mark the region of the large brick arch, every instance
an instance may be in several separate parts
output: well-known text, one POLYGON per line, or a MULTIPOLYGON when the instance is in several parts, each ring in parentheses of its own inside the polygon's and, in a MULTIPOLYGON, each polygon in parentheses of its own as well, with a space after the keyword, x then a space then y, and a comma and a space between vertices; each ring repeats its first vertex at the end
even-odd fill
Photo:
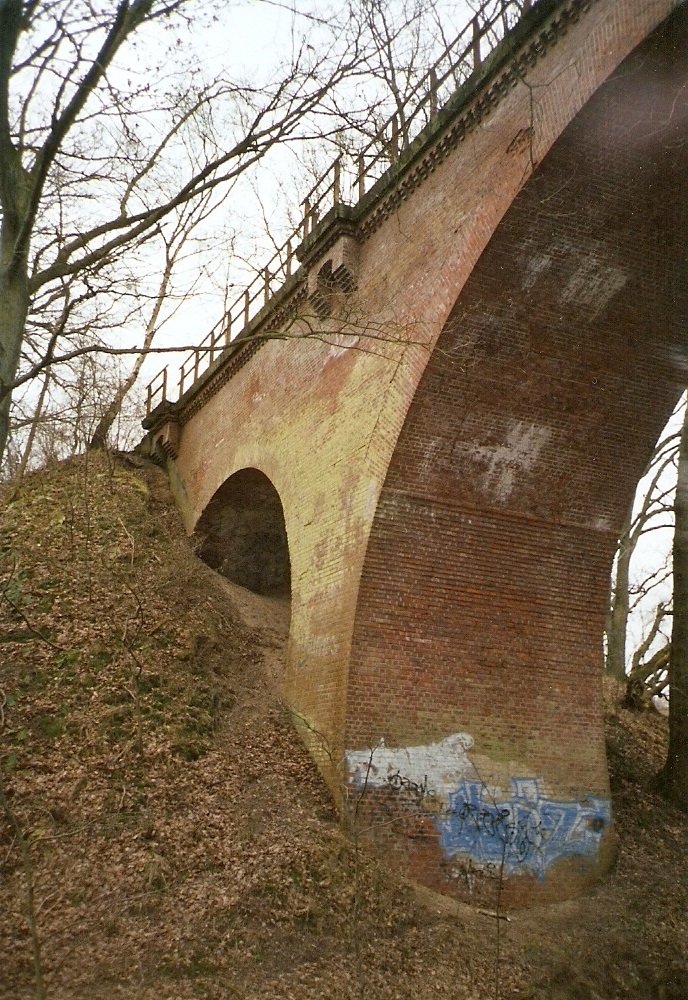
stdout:
MULTIPOLYGON (((303 265, 261 318, 182 398, 151 417, 155 441, 171 455, 170 476, 190 532, 225 481, 244 468, 260 469, 274 485, 282 503, 290 556, 292 609, 284 695, 336 796, 365 776, 371 746, 383 737, 370 787, 381 810, 401 802, 408 835, 387 838, 386 847, 425 880, 451 891, 466 882, 455 861, 472 828, 512 836, 501 805, 482 802, 478 774, 509 798, 513 822, 541 844, 525 868, 538 890, 561 895, 593 874, 610 835, 599 707, 592 682, 599 674, 601 601, 618 520, 657 430, 679 387, 685 328, 677 328, 686 276, 671 261, 682 260, 684 154, 685 100, 667 101, 666 79, 686 80, 686 69, 656 53, 686 53, 685 6, 672 0, 539 0, 523 23, 524 31, 480 71, 381 191, 371 191, 342 221, 324 219, 302 247, 303 265), (352 278, 324 295, 316 277, 329 263, 352 278), (334 307, 320 337, 300 336, 313 301, 317 316, 334 307), (290 322, 287 340, 258 339, 281 322, 290 322), (352 317, 372 334, 372 342, 350 334, 352 317), (651 74, 633 70, 636 47, 651 74)), ((499 838, 479 837, 467 855, 492 872, 499 838)), ((396 832, 386 811, 381 831, 396 832)))
POLYGON ((594 876, 598 858, 607 863, 608 782, 601 721, 602 632, 615 541, 652 447, 685 384, 688 317, 688 103, 680 98, 688 77, 688 7, 680 9, 625 60, 561 134, 499 224, 456 301, 418 386, 390 463, 374 519, 360 585, 349 672, 346 741, 354 781, 372 759, 369 823, 380 823, 378 841, 420 877, 441 888, 465 890, 466 864, 484 873, 500 852, 494 820, 498 807, 542 818, 550 804, 596 803, 582 821, 600 834, 560 852, 539 848, 510 868, 509 893, 549 894, 594 876), (446 779, 454 770, 454 779, 425 816, 417 786, 446 779), (475 810, 487 810, 488 824, 473 838, 467 832, 475 810), (442 742, 458 733, 463 742, 448 752, 442 742), (391 838, 389 820, 396 810, 402 817, 391 838), (520 779, 530 782, 527 794, 514 791, 520 779), (499 789, 486 798, 482 782, 499 789), (414 749, 395 755, 387 747, 414 749), (369 754, 382 738, 386 748, 369 754))

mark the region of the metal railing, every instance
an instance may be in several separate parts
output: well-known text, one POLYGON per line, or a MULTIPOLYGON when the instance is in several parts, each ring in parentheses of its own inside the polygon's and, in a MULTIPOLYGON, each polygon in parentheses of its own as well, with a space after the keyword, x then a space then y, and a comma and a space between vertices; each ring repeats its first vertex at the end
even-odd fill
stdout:
MULTIPOLYGON (((221 354, 235 336, 246 328, 254 317, 291 275, 295 250, 313 231, 321 219, 339 205, 355 206, 398 159, 456 92, 470 77, 530 8, 537 5, 538 0, 485 0, 470 22, 443 51, 432 67, 412 88, 403 102, 366 144, 353 154, 341 153, 312 187, 301 204, 301 221, 243 292, 231 303, 226 313, 198 346, 185 359, 180 368, 176 389, 179 397, 221 354)), ((167 390, 171 387, 166 366, 147 386, 147 415, 162 401, 168 401, 167 390)))

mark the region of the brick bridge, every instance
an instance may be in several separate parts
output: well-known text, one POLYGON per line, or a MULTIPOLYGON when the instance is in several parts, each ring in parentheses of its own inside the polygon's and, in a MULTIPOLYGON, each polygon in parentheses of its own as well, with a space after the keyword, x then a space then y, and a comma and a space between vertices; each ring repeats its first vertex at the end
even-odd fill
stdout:
POLYGON ((359 157, 349 189, 341 161, 307 200, 293 268, 291 241, 264 272, 265 294, 250 290, 184 366, 179 400, 168 400, 166 373, 149 390, 148 438, 165 458, 188 530, 202 536, 204 557, 235 581, 258 592, 292 597, 285 699, 334 794, 382 855, 416 879, 444 892, 484 900, 501 872, 507 900, 515 904, 565 896, 600 877, 615 855, 600 701, 603 622, 616 539, 642 470, 687 378, 688 346, 688 6, 673 0, 543 0, 498 5, 502 24, 474 22, 447 74, 441 65, 431 72, 413 110, 359 157), (245 328, 227 347, 221 338, 231 320, 245 328))

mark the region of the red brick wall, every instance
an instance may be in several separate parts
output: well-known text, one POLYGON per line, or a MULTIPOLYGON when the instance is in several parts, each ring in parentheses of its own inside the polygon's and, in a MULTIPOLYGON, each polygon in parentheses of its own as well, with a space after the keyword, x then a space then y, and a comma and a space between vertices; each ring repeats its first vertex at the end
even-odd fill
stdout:
MULTIPOLYGON (((676 391, 678 376, 667 338, 674 317, 666 290, 676 279, 670 220, 685 207, 656 197, 661 184, 674 199, 685 190, 667 153, 651 168, 669 106, 645 102, 639 76, 623 74, 574 121, 603 81, 671 11, 672 0, 597 0, 526 72, 526 84, 518 84, 404 200, 391 199, 388 214, 377 228, 364 218, 357 261, 359 292, 338 303, 339 315, 321 326, 335 335, 365 327, 373 339, 330 345, 306 337, 268 344, 198 411, 185 413, 173 478, 190 531, 221 484, 241 468, 259 468, 277 489, 284 511, 292 571, 292 617, 286 695, 304 721, 304 731, 335 792, 341 790, 343 749, 362 750, 383 735, 391 743, 432 743, 460 730, 472 734, 481 762, 497 761, 495 775, 542 778, 549 796, 607 792, 595 678, 600 668, 601 615, 615 528, 676 391)), ((421 878, 444 885, 435 832, 387 843, 421 878)))
MULTIPOLYGON (((567 801, 608 794, 600 699, 603 624, 616 539, 651 448, 685 384, 688 302, 688 200, 683 179, 688 175, 688 102, 676 100, 688 75, 688 17, 685 12, 628 58, 567 128, 508 211, 463 288, 416 391, 386 477, 368 547, 359 596, 350 667, 346 746, 414 746, 431 744, 449 732, 468 732, 476 742, 472 754, 482 778, 506 791, 501 773, 541 777, 551 798, 567 801)), ((437 857, 415 834, 408 841, 406 862, 422 871, 437 868, 437 857)), ((379 817, 388 821, 393 806, 388 800, 379 817)))

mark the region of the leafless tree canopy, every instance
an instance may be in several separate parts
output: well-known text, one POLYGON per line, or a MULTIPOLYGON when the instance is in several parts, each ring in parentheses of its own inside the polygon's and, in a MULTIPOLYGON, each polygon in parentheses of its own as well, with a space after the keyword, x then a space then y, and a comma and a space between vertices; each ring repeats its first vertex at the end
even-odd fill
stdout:
MULTIPOLYGON (((112 342, 112 331, 130 328, 149 330, 174 245, 174 263, 179 264, 179 232, 185 232, 184 253, 200 248, 209 235, 203 223, 239 177, 277 144, 302 138, 326 127, 314 115, 328 93, 359 65, 357 25, 318 27, 318 48, 294 33, 285 66, 262 81, 235 79, 188 63, 187 43, 199 19, 229 31, 227 8, 216 0, 122 0, 117 4, 87 0, 43 2, 0 1, 0 455, 5 450, 11 394, 23 372, 46 367, 69 337, 69 347, 112 342)), ((174 297, 171 270, 163 293, 174 297)))

